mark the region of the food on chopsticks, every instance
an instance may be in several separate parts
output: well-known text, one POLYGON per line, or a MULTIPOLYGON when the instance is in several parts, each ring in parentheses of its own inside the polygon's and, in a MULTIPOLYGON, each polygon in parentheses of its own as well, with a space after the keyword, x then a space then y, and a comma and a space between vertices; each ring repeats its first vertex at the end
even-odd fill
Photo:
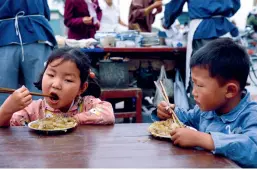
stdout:
POLYGON ((175 129, 180 127, 180 125, 172 120, 173 119, 168 119, 164 121, 157 121, 151 124, 148 130, 149 130, 150 133, 155 136, 164 137, 168 137, 169 139, 170 135, 170 132, 175 129))
POLYGON ((52 117, 48 117, 41 119, 38 120, 34 122, 32 122, 30 126, 35 129, 40 130, 63 130, 72 128, 76 126, 77 125, 77 121, 73 118, 71 117, 56 116, 52 117))

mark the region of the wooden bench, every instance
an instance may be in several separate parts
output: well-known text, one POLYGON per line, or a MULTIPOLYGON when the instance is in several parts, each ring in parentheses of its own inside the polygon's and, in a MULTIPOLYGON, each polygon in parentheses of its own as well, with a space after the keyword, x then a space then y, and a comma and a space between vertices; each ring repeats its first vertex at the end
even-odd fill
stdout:
POLYGON ((101 89, 101 100, 104 100, 112 98, 130 98, 135 97, 136 99, 136 111, 128 112, 119 112, 115 113, 115 117, 118 118, 128 118, 135 117, 136 119, 136 123, 142 123, 142 109, 141 111, 142 103, 142 90, 139 88, 126 88, 118 89, 105 88, 101 89))

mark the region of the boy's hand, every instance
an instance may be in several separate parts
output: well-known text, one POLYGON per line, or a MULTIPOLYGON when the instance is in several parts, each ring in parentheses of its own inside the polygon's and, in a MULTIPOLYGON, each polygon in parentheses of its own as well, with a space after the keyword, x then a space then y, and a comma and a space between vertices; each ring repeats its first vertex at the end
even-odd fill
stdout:
POLYGON ((178 145, 182 147, 194 147, 196 146, 196 142, 198 138, 197 137, 197 131, 192 130, 187 128, 178 128, 174 130, 170 133, 171 137, 172 140, 175 145, 178 145))
POLYGON ((1 111, 5 113, 8 113, 13 114, 13 113, 23 109, 29 105, 32 101, 32 96, 30 94, 29 90, 24 86, 23 86, 12 93, 6 100, 1 107, 1 111))
MULTIPOLYGON (((164 101, 162 101, 157 107, 157 115, 160 119, 165 120, 172 117, 172 114, 170 113, 169 112, 167 108, 168 108, 168 104, 164 101)), ((171 109, 174 109, 175 107, 175 105, 171 105, 171 109)))
POLYGON ((174 130, 173 130, 170 135, 171 135, 171 138, 174 144, 183 147, 194 147, 198 146, 211 151, 214 150, 214 143, 210 134, 205 133, 197 131, 187 128, 178 128, 174 130))

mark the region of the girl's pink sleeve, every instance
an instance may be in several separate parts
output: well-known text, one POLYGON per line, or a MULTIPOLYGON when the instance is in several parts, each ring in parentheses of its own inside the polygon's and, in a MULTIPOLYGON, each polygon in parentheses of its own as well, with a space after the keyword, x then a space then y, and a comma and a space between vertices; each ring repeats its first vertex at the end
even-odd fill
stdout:
POLYGON ((19 111, 14 113, 10 121, 10 126, 23 126, 28 123, 35 120, 39 119, 41 115, 40 114, 40 109, 42 104, 42 100, 40 99, 36 101, 32 101, 32 103, 28 106, 22 110, 19 111))
POLYGON ((88 96, 84 97, 84 108, 83 112, 77 114, 73 117, 80 123, 78 124, 114 124, 115 120, 114 114, 112 106, 109 102, 103 101, 102 101, 98 98, 96 98, 92 96, 88 96))
POLYGON ((26 110, 24 109, 22 110, 21 110, 17 112, 14 113, 10 121, 10 126, 24 126, 27 121, 28 124, 29 120, 29 116, 26 110))

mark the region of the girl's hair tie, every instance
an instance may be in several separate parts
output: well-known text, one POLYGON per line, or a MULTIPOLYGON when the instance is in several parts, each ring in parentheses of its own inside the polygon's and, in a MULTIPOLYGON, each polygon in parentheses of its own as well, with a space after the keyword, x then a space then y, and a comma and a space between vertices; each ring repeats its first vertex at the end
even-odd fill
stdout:
POLYGON ((95 73, 90 70, 92 69, 89 69, 89 77, 92 79, 96 78, 95 77, 95 73))

